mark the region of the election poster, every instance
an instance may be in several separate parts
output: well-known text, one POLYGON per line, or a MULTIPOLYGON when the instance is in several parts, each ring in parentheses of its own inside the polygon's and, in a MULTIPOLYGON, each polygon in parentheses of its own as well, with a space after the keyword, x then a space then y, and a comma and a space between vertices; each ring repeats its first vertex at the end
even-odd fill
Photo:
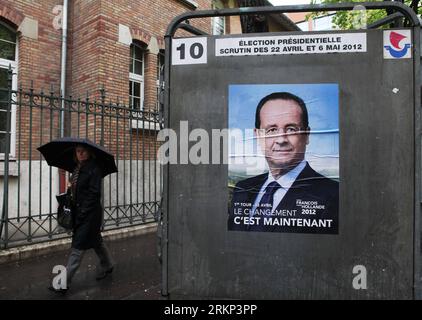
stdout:
POLYGON ((228 213, 228 231, 308 233, 319 234, 338 234, 339 224, 339 96, 339 84, 326 84, 237 84, 229 85, 228 107, 229 143, 228 190, 229 194, 228 213))

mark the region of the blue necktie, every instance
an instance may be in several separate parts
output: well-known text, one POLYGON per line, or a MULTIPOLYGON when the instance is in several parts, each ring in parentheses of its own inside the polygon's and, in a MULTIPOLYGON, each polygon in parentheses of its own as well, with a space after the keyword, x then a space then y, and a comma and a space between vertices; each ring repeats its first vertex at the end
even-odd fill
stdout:
POLYGON ((281 186, 278 182, 274 181, 267 185, 265 189, 265 193, 261 199, 257 208, 266 209, 272 209, 275 191, 276 192, 279 188, 280 190, 281 186))

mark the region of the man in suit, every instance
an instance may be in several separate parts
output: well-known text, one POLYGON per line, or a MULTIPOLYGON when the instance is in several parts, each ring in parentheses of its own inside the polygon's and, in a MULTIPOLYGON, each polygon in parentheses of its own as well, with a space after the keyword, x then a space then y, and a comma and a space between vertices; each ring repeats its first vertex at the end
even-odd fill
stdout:
POLYGON ((254 133, 268 164, 269 172, 238 182, 234 188, 231 206, 229 211, 228 230, 253 231, 338 234, 338 223, 339 183, 323 176, 312 169, 305 159, 306 146, 308 145, 310 129, 308 122, 308 114, 306 106, 302 99, 288 92, 276 92, 266 96, 257 104, 254 133))

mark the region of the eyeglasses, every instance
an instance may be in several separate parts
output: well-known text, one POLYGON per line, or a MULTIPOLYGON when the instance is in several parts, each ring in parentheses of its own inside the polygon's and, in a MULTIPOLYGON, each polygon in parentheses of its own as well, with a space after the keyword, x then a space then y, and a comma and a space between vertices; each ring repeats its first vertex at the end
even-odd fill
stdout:
POLYGON ((291 135, 296 134, 307 133, 307 131, 300 127, 296 126, 288 126, 284 128, 281 128, 273 127, 266 129, 259 129, 259 132, 264 135, 268 137, 268 136, 272 136, 291 135))

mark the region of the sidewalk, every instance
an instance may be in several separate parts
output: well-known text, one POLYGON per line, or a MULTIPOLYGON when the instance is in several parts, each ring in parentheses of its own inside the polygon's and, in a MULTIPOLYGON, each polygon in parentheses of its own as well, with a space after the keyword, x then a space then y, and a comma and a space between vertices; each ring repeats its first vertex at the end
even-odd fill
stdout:
POLYGON ((161 266, 157 257, 157 237, 155 232, 107 242, 116 264, 112 276, 100 281, 95 281, 97 259, 93 250, 89 250, 84 257, 82 264, 73 281, 71 289, 64 295, 57 294, 48 290, 49 282, 55 275, 51 271, 55 265, 66 265, 69 250, 60 251, 12 263, 0 264, 0 299, 6 299, 10 300, 21 299, 104 299, 120 300, 125 299, 163 299, 160 294, 161 284, 161 266))

